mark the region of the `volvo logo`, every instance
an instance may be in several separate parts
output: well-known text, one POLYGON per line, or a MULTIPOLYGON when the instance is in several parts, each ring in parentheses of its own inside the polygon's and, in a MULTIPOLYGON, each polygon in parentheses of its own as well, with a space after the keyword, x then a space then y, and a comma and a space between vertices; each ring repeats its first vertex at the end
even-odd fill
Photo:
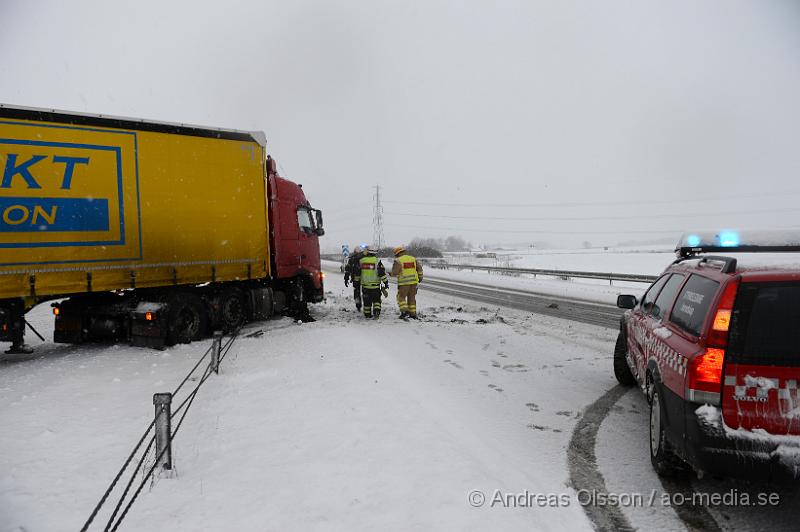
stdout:
POLYGON ((734 395, 733 398, 734 401, 751 402, 767 403, 769 399, 765 396, 754 396, 738 395, 734 395))

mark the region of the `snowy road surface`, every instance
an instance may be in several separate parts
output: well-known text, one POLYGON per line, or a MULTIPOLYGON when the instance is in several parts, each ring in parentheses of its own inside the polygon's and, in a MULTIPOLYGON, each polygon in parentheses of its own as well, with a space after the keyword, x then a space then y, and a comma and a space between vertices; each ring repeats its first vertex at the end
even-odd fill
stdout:
POLYGON ((498 305, 534 313, 538 315, 546 315, 568 319, 572 321, 591 324, 609 328, 617 328, 619 324, 623 311, 615 307, 574 300, 569 300, 527 292, 516 289, 493 287, 488 285, 469 282, 437 279, 425 278, 424 287, 426 291, 459 297, 465 297, 486 304, 498 305))
MULTIPOLYGON (((174 445, 177 475, 148 485, 122 526, 124 530, 590 530, 592 526, 568 481, 567 446, 584 409, 616 385, 609 366, 615 331, 495 306, 489 307, 423 291, 419 296, 424 322, 397 321, 395 302, 385 299, 383 319, 368 322, 357 314, 338 275, 328 276, 328 302, 313 308, 317 322, 299 325, 285 318, 249 326, 266 331, 263 337, 238 339, 218 375, 204 385, 174 445)), ((172 390, 208 346, 207 340, 161 352, 124 346, 71 346, 40 344, 34 356, 3 358, 0 369, 0 471, 0 530, 76 530, 80 527, 153 415, 152 393, 172 390)), ((599 429, 597 457, 610 489, 621 491, 661 489, 646 457, 647 434, 637 394, 629 392, 599 429)), ((672 509, 659 507, 624 509, 632 524, 643 528, 683 529, 682 521, 672 509)), ((47 306, 34 310, 30 318, 42 332, 52 332, 47 306)), ((760 508, 751 513, 772 525, 760 508)))

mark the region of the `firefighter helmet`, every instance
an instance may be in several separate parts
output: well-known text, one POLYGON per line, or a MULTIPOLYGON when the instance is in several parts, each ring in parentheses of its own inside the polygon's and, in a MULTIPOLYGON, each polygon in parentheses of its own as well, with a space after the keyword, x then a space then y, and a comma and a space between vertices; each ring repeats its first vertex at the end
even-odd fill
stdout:
POLYGON ((393 249, 393 251, 395 256, 398 256, 405 253, 406 251, 406 249, 402 246, 398 246, 393 249))

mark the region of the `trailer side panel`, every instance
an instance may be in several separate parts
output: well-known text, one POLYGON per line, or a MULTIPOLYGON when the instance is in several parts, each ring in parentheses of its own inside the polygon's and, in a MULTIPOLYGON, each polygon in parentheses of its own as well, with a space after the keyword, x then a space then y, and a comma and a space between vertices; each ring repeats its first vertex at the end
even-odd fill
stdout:
POLYGON ((30 301, 61 295, 137 287, 152 287, 265 277, 270 274, 266 185, 264 177, 264 147, 255 141, 206 137, 18 119, 0 118, 0 298, 25 298, 30 301))

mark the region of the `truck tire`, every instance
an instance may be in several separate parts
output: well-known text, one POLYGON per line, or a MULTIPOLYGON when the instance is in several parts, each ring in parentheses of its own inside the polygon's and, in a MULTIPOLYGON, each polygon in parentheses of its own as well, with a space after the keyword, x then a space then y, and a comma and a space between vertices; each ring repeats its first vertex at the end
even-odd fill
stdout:
POLYGON ((289 303, 289 312, 293 317, 302 318, 308 314, 308 303, 306 297, 304 282, 302 278, 297 278, 292 285, 289 295, 290 300, 289 303))
POLYGON ((169 305, 166 342, 168 346, 178 343, 188 343, 201 337, 207 328, 207 316, 200 298, 192 294, 179 294, 169 299, 169 305))
POLYGON ((650 405, 650 454, 652 466, 658 475, 663 476, 675 476, 685 470, 683 463, 673 452, 670 448, 670 445, 666 438, 666 431, 664 425, 664 409, 657 386, 653 386, 653 390, 650 405))
POLYGON ((248 319, 247 305, 244 293, 240 290, 236 288, 231 288, 226 290, 221 294, 219 302, 220 306, 220 325, 224 332, 231 332, 236 330, 242 326, 248 319))
POLYGON ((615 376, 620 385, 627 386, 631 386, 635 384, 636 380, 631 371, 626 358, 627 352, 627 342, 624 334, 620 332, 616 341, 613 358, 613 366, 615 376))

